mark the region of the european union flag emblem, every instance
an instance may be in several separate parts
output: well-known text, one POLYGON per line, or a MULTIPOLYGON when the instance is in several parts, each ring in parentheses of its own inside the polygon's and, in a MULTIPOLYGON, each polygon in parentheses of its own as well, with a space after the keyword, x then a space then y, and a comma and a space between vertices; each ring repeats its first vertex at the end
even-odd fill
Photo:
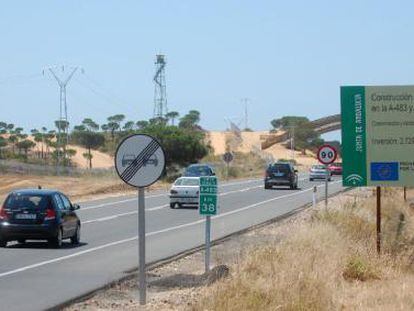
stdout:
POLYGON ((397 162, 371 162, 371 180, 374 181, 398 181, 399 179, 399 163, 397 162))

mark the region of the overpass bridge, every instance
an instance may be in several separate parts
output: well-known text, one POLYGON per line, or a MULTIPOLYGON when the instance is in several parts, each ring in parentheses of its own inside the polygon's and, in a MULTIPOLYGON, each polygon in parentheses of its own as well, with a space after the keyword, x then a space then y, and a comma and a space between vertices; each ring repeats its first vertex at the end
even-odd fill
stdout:
MULTIPOLYGON (((323 134, 341 129, 341 114, 331 115, 332 116, 324 117, 310 122, 314 130, 319 134, 323 134)), ((284 142, 289 139, 289 132, 283 131, 278 133, 272 134, 263 135, 260 137, 262 140, 261 146, 263 150, 267 149, 275 144, 284 142)))

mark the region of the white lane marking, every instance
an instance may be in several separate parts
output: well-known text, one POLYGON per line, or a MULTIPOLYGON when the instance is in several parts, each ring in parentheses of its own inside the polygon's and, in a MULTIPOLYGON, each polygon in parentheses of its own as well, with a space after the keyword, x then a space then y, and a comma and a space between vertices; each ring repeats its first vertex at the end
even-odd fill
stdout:
MULTIPOLYGON (((0 273, 0 278, 43 266, 76 257, 110 247, 115 246, 133 241, 138 239, 138 235, 133 237, 109 243, 78 252, 68 255, 41 262, 23 267, 5 272, 0 273)), ((312 189, 312 188, 293 193, 285 196, 275 198, 244 207, 240 209, 222 214, 212 217, 215 218, 220 218, 240 210, 244 210, 248 208, 259 206, 261 204, 265 204, 271 201, 273 201, 290 196, 301 194, 308 191, 312 189)), ((176 226, 153 232, 147 233, 146 236, 150 236, 175 230, 194 225, 201 223, 205 221, 204 219, 200 219, 200 220, 185 224, 176 226)), ((336 183, 341 182, 341 180, 332 183, 336 183)), ((318 188, 324 185, 319 185, 318 188)))
MULTIPOLYGON (((82 221, 82 224, 87 224, 106 221, 116 219, 120 217, 126 216, 133 215, 138 213, 138 211, 131 211, 133 212, 128 212, 116 214, 109 216, 103 217, 101 218, 84 221, 82 221)), ((252 190, 257 188, 262 187, 261 185, 259 186, 246 188, 234 191, 232 191, 225 193, 220 193, 219 196, 224 196, 230 194, 252 190)), ((169 206, 169 204, 159 206, 155 207, 146 209, 147 213, 148 212, 159 210, 165 208, 169 206)))
MULTIPOLYGON (((89 210, 109 206, 116 204, 120 204, 130 202, 136 201, 138 199, 136 198, 132 198, 130 199, 126 199, 118 201, 109 202, 91 206, 85 207, 80 210, 81 211, 89 210)), ((237 185, 240 185, 260 181, 260 179, 251 179, 253 180, 249 180, 241 182, 228 183, 220 185, 222 187, 237 185)), ((146 196, 146 199, 161 197, 168 196, 168 192, 167 192, 159 194, 146 196)), ((88 203, 86 202, 79 202, 82 203, 88 203)))
MULTIPOLYGON (((92 206, 82 208, 80 211, 81 212, 86 210, 90 210, 112 205, 116 204, 120 204, 130 202, 137 201, 137 198, 130 198, 132 199, 127 199, 119 201, 110 202, 92 206)), ((223 186, 228 186, 244 184, 260 181, 260 179, 252 179, 254 180, 249 180, 247 181, 220 185, 223 186)), ((255 187, 247 188, 239 190, 235 190, 223 194, 225 195, 233 193, 241 192, 253 189, 259 188, 262 186, 257 186, 255 187)), ((147 199, 152 198, 167 196, 168 196, 168 193, 163 193, 161 194, 149 196, 146 197, 147 199)), ((301 181, 308 179, 306 178, 302 178, 298 180, 301 181)))
MULTIPOLYGON (((81 211, 89 210, 109 206, 116 204, 120 204, 130 202, 137 201, 137 198, 130 198, 132 199, 127 199, 119 201, 110 202, 92 206, 85 207, 80 210, 81 211)), ((166 193, 162 193, 162 194, 146 196, 147 199, 159 197, 162 197, 166 195, 166 193)))
MULTIPOLYGON (((96 219, 89 220, 87 221, 83 221, 82 224, 88 224, 92 223, 99 222, 107 221, 119 218, 120 217, 132 215, 139 213, 136 211, 131 211, 133 212, 129 212, 117 214, 96 219)), ((235 193, 239 193, 244 192, 263 187, 262 185, 258 185, 260 186, 251 187, 233 191, 231 191, 224 193, 220 193, 219 196, 223 196, 235 193)), ((146 209, 148 212, 159 210, 165 208, 169 206, 168 204, 164 205, 146 209)), ((305 179, 300 179, 301 181, 305 179)))
MULTIPOLYGON (((282 199, 295 196, 306 192, 314 190, 313 189, 313 187, 305 190, 303 190, 289 194, 281 196, 267 200, 252 204, 235 210, 224 213, 214 216, 212 216, 212 219, 220 218, 229 215, 241 212, 245 210, 259 206, 265 204, 282 199)), ((146 236, 150 236, 179 229, 182 228, 195 225, 206 221, 202 219, 193 222, 168 228, 146 234, 146 236)), ((333 182, 330 184, 334 184, 336 183, 341 182, 341 180, 333 182)), ((323 187, 325 186, 323 184, 317 186, 318 188, 323 187)))
POLYGON ((59 262, 65 260, 85 254, 93 252, 113 246, 114 246, 132 241, 138 239, 138 235, 134 237, 130 238, 113 242, 95 247, 68 255, 41 262, 16 269, 2 273, 0 273, 0 278, 10 275, 25 271, 43 266, 53 263, 59 262))
POLYGON ((257 182, 261 180, 262 179, 251 179, 247 180, 238 182, 228 183, 219 184, 219 186, 223 187, 228 186, 238 185, 250 183, 257 182))
MULTIPOLYGON (((139 213, 136 211, 131 211, 133 212, 128 212, 122 213, 100 218, 86 221, 82 221, 82 225, 87 224, 98 222, 101 222, 115 219, 120 217, 132 215, 139 213)), ((147 209, 146 211, 153 211, 162 209, 169 206, 168 204, 166 205, 164 205, 151 208, 147 209)))

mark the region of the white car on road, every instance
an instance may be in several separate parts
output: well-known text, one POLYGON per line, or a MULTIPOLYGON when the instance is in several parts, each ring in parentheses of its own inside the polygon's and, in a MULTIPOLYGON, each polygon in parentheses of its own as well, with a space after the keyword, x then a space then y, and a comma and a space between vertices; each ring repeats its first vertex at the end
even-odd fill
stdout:
POLYGON ((315 180, 316 179, 326 179, 326 177, 328 177, 328 181, 331 181, 331 172, 323 165, 313 165, 310 170, 309 179, 311 181, 315 180))
POLYGON ((199 196, 199 177, 179 177, 174 183, 171 188, 170 193, 170 207, 172 208, 181 207, 185 205, 198 206, 199 196))

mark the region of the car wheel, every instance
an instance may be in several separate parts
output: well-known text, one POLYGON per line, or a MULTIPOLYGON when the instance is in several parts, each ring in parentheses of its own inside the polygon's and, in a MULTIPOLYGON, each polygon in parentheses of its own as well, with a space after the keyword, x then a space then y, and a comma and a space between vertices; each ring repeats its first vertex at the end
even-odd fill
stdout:
POLYGON ((0 246, 1 248, 5 248, 7 245, 7 241, 1 240, 0 238, 0 246))
POLYGON ((175 209, 176 203, 170 203, 170 207, 171 209, 175 209))
POLYGON ((53 238, 49 240, 49 244, 53 247, 56 248, 60 248, 62 245, 63 235, 62 230, 60 227, 57 233, 56 237, 53 238))
POLYGON ((80 242, 81 232, 81 228, 79 224, 78 223, 76 230, 76 231, 73 237, 71 237, 71 243, 75 245, 78 245, 80 242))
POLYGON ((23 244, 27 243, 26 242, 26 240, 24 239, 18 239, 18 243, 23 244))
POLYGON ((271 189, 271 186, 267 184, 265 184, 264 187, 266 189, 271 189))

